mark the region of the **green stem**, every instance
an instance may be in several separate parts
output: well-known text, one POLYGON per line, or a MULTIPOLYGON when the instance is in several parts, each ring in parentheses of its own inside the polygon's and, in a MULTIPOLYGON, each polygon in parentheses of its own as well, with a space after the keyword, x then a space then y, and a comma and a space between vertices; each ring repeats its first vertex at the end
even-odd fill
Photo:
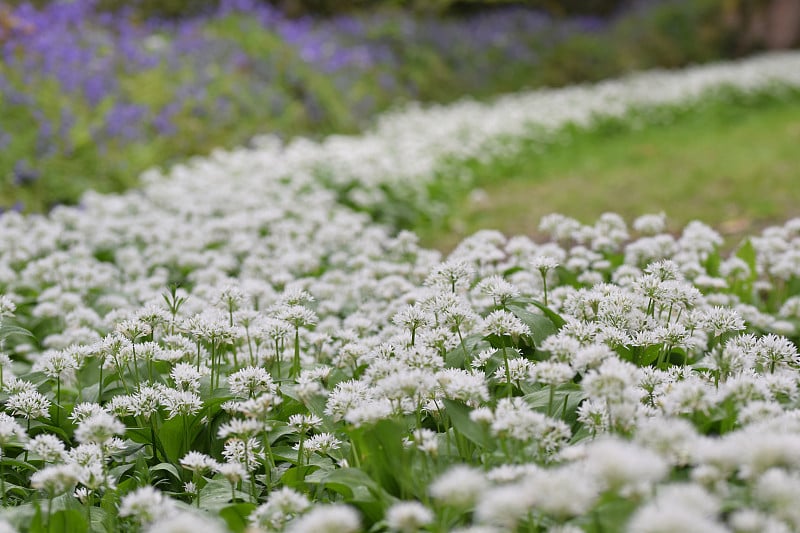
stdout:
POLYGON ((154 463, 158 463, 157 447, 156 442, 156 436, 154 424, 152 415, 150 416, 149 421, 150 430, 151 434, 153 459, 154 463))
POLYGON ((193 471, 193 480, 195 485, 196 497, 196 507, 200 509, 200 503, 201 491, 199 485, 199 474, 197 471, 193 471))
POLYGON ((301 466, 303 463, 302 455, 303 457, 304 448, 305 432, 301 432, 298 450, 298 458, 297 460, 298 466, 301 466))
POLYGON ((469 355, 466 348, 462 335, 460 331, 460 326, 456 324, 456 330, 459 341, 462 349, 464 353, 464 368, 468 371, 470 368, 470 364, 469 355))
POLYGON ((7 500, 5 482, 5 469, 3 461, 3 452, 1 447, 0 450, 0 493, 2 493, 2 505, 5 509, 7 505, 7 500))
POLYGON ((55 418, 55 422, 56 428, 60 426, 61 399, 61 384, 60 375, 57 378, 57 388, 56 401, 55 418))
POLYGON ((140 385, 141 381, 138 370, 138 362, 136 353, 135 348, 135 343, 133 343, 132 346, 134 372, 135 380, 136 378, 137 387, 140 385))
POLYGON ((100 360, 99 369, 98 395, 97 403, 102 404, 103 384, 103 368, 104 364, 103 360, 100 360))
POLYGON ((513 386, 511 382, 510 374, 510 370, 508 358, 506 349, 504 341, 502 348, 502 353, 504 361, 505 373, 506 377, 506 381, 508 388, 508 397, 512 397, 513 386))
POLYGON ((184 441, 185 447, 183 451, 186 451, 190 449, 189 436, 189 432, 188 428, 187 417, 186 415, 182 415, 184 441))
POLYGON ((292 369, 292 377, 299 375, 300 369, 300 360, 299 337, 299 326, 296 326, 295 330, 294 347, 294 355, 292 369))
POLYGON ((544 305, 546 308, 548 305, 548 300, 547 279, 546 280, 547 276, 546 270, 542 269, 540 269, 541 276, 543 281, 544 305))

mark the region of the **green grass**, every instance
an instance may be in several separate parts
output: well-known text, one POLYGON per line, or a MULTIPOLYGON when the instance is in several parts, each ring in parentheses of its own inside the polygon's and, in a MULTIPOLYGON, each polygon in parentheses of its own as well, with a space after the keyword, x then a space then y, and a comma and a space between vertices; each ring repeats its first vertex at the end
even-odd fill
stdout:
POLYGON ((516 156, 484 164, 470 163, 480 194, 460 195, 451 205, 452 216, 445 228, 419 227, 424 244, 448 251, 462 238, 480 229, 496 229, 508 234, 536 235, 540 217, 556 211, 589 223, 605 211, 616 211, 630 220, 644 213, 666 212, 671 228, 677 228, 694 219, 702 220, 734 239, 762 227, 800 214, 800 93, 779 98, 767 97, 749 99, 726 97, 699 108, 677 113, 667 124, 655 125, 647 115, 636 114, 650 124, 638 130, 625 121, 609 121, 596 130, 564 132, 565 144, 553 143, 543 148, 541 144, 527 143, 516 156))

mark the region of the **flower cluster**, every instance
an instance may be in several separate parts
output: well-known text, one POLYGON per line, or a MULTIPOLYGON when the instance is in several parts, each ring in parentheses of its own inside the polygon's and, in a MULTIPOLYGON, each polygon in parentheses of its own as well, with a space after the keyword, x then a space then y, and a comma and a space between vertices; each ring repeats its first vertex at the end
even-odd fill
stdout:
MULTIPOLYGON (((0 361, 0 433, 2 518, 23 529, 36 508, 43 521, 74 520, 76 529, 88 529, 98 515, 120 529, 183 531, 208 513, 263 531, 453 530, 582 529, 598 523, 631 530, 790 531, 800 528, 794 497, 800 484, 800 386, 797 341, 800 336, 800 221, 792 220, 751 237, 727 256, 720 253, 721 235, 698 221, 673 236, 658 215, 628 223, 611 213, 588 225, 555 214, 541 221, 548 243, 484 230, 464 240, 448 257, 419 246, 415 235, 380 226, 346 206, 313 172, 300 170, 300 152, 263 148, 222 153, 175 167, 168 176, 149 174, 145 188, 119 196, 87 195, 81 209, 59 207, 47 216, 0 216, 0 304, 4 320, 31 331, 9 329, 0 361)), ((750 72, 767 73, 797 59, 790 55, 689 72, 692 83, 750 72)), ((224 531, 222 520, 208 525, 224 531)))

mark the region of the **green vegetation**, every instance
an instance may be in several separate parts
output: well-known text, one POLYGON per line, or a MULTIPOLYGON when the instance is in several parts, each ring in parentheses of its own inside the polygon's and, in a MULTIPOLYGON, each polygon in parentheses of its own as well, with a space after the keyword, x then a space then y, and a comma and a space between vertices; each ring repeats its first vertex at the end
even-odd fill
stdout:
POLYGON ((420 227, 425 244, 446 250, 451 248, 465 235, 481 229, 497 229, 509 234, 535 234, 541 216, 555 211, 588 222, 607 210, 617 212, 629 219, 645 213, 665 211, 673 228, 681 227, 693 219, 701 219, 735 238, 769 224, 800 214, 800 169, 797 148, 800 143, 800 95, 795 93, 781 97, 746 99, 727 96, 679 113, 665 113, 661 120, 658 113, 634 113, 636 120, 610 120, 591 132, 569 129, 556 141, 544 147, 539 143, 526 143, 517 155, 484 163, 472 162, 468 165, 478 189, 470 195, 464 192, 452 201, 452 217, 445 227, 420 227))

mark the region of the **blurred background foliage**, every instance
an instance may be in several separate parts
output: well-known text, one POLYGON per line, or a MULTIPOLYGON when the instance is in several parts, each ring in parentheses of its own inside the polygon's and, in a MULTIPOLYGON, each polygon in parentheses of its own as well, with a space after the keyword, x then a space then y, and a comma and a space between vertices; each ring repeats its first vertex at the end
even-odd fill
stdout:
MULTIPOLYGON (((552 14, 562 16, 580 14, 608 15, 624 6, 629 0, 530 0, 524 1, 502 0, 262 0, 290 16, 329 16, 356 11, 391 8, 407 9, 418 12, 451 13, 473 12, 477 9, 514 6, 545 10, 552 14)), ((116 10, 133 8, 144 17, 158 16, 179 17, 217 8, 220 0, 101 0, 98 7, 103 10, 116 10)), ((29 2, 38 7, 42 7, 57 0, 33 0, 29 2)), ((21 5, 26 0, 10 0, 9 5, 21 5)))
POLYGON ((738 56, 764 49, 796 45, 800 15, 791 11, 799 0, 531 0, 524 2, 490 0, 70 0, 23 2, 14 0, 0 7, 0 207, 40 212, 60 203, 75 203, 88 187, 107 193, 135 186, 142 170, 173 163, 214 148, 240 146, 259 134, 275 134, 283 138, 357 132, 367 128, 378 113, 411 101, 443 103, 467 96, 484 100, 505 92, 599 80, 639 69, 682 66, 738 56))

